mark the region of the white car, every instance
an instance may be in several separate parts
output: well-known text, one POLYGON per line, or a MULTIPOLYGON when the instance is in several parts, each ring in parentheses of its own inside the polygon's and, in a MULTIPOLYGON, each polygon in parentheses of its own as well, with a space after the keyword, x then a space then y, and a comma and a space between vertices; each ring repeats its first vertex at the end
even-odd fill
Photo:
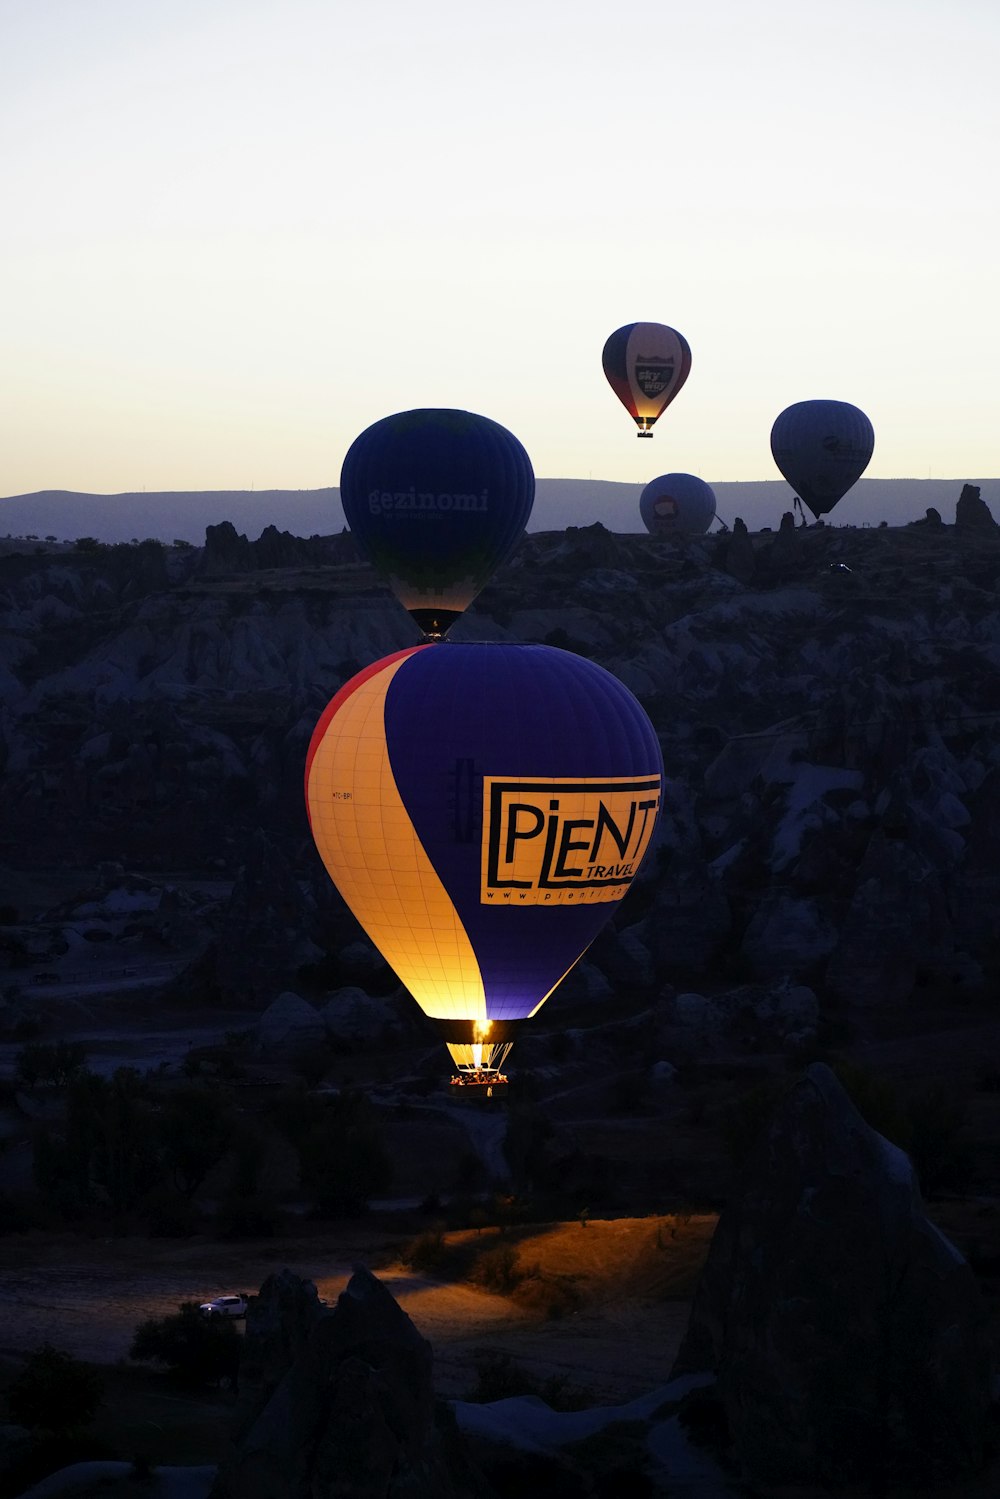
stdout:
POLYGON ((245 1316, 250 1296, 246 1293, 222 1295, 200 1305, 200 1310, 204 1315, 211 1316, 240 1317, 245 1316))

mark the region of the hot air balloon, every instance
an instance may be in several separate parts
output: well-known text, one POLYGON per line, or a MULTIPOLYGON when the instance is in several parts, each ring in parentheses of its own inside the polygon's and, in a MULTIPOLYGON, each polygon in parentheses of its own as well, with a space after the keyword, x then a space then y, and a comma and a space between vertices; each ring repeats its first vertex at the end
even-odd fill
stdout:
POLYGON ((659 476, 646 485, 640 496, 640 515, 648 531, 655 536, 695 535, 706 532, 715 516, 716 506, 714 491, 705 481, 687 473, 671 473, 659 476))
POLYGON ((383 573, 399 600, 430 638, 441 637, 515 549, 527 523, 534 499, 534 474, 526 451, 509 431, 485 417, 458 409, 419 409, 388 416, 359 434, 344 459, 340 484, 344 513, 363 553, 383 573))
POLYGON ((870 420, 860 409, 848 403, 832 400, 809 400, 794 404, 783 411, 774 422, 771 433, 771 451, 778 469, 817 518, 829 512, 858 480, 870 461, 874 446, 874 432, 870 420))
POLYGON ((652 437, 652 426, 685 383, 691 366, 691 351, 684 337, 674 329, 657 323, 639 322, 619 328, 608 339, 602 352, 604 372, 613 390, 639 427, 638 437, 652 437))
POLYGON ((348 906, 425 1013, 438 1023, 465 1084, 497 1077, 518 1026, 534 1014, 582 954, 627 891, 650 844, 661 795, 663 768, 658 738, 642 707, 623 684, 601 667, 571 653, 538 644, 423 644, 388 656, 358 673, 331 699, 312 736, 304 775, 311 830, 325 866, 348 906))

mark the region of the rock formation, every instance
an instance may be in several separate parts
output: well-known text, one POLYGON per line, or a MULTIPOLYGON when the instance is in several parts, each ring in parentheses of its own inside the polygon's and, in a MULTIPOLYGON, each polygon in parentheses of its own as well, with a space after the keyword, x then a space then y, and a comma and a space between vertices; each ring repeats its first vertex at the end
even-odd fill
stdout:
POLYGON ((827 1066, 816 1064, 786 1093, 748 1164, 741 1187, 720 1218, 674 1373, 712 1371, 740 1472, 751 1483, 832 1483, 949 1478, 953 1481, 979 1471, 984 1457, 991 1374, 981 1295, 968 1264, 925 1216, 909 1159, 865 1123, 827 1066))
POLYGON ((286 991, 277 996, 262 1014, 256 1026, 256 1040, 259 1051, 268 1056, 294 1056, 307 1048, 322 1044, 327 1039, 324 1018, 313 1006, 294 992, 286 991))
POLYGON ((986 503, 982 500, 979 486, 964 484, 956 506, 956 526, 963 529, 977 531, 992 531, 996 529, 996 523, 986 503))
POLYGON ((489 1492, 474 1468, 451 1420, 434 1403, 431 1348, 382 1284, 364 1268, 358 1268, 333 1308, 320 1304, 313 1286, 286 1271, 268 1278, 248 1312, 238 1405, 233 1418, 231 1450, 220 1467, 211 1499, 443 1499, 474 1499, 489 1492))
POLYGON ((753 547, 747 527, 741 518, 735 517, 732 534, 727 543, 725 553, 725 568, 728 573, 742 582, 749 582, 753 577, 756 570, 756 561, 753 547))
MULTIPOLYGON (((296 965, 296 946, 309 921, 308 903, 281 848, 259 829, 247 844, 245 856, 221 922, 217 961, 217 983, 224 1001, 267 1002, 290 977, 296 965)), ((317 1034, 322 1033, 322 1024, 317 1016, 317 1034)))

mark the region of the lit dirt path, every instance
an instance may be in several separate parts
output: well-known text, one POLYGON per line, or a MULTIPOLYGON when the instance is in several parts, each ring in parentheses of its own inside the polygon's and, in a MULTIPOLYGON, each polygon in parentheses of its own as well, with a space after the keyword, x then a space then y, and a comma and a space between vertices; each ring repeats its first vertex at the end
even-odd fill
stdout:
POLYGON ((413 1275, 370 1241, 331 1244, 329 1256, 313 1241, 250 1254, 243 1246, 167 1245, 133 1241, 28 1243, 6 1239, 0 1250, 0 1354, 20 1354, 47 1341, 81 1358, 105 1364, 125 1359, 136 1327, 144 1319, 172 1314, 179 1304, 232 1290, 256 1291, 267 1275, 285 1265, 316 1283, 321 1298, 334 1302, 359 1262, 377 1274, 434 1349, 435 1389, 441 1397, 467 1397, 476 1385, 479 1367, 488 1356, 504 1353, 540 1381, 552 1379, 585 1392, 597 1404, 625 1400, 665 1381, 687 1321, 687 1304, 680 1301, 643 1302, 622 1300, 585 1308, 556 1320, 543 1320, 509 1300, 462 1284, 444 1284, 413 1275))

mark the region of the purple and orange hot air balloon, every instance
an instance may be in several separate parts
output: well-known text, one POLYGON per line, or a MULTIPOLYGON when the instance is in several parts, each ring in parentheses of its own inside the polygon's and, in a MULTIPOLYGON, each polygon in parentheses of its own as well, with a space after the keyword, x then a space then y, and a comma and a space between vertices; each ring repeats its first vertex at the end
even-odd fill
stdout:
POLYGON ((602 359, 605 375, 614 392, 637 424, 639 437, 652 437, 652 427, 685 383, 691 368, 691 351, 685 338, 673 328, 657 323, 639 322, 621 327, 609 336, 604 346, 602 359))
POLYGON ((461 1074, 481 1079, 497 1076, 518 1026, 534 1015, 583 953, 627 892, 650 845, 662 793, 663 769, 658 737, 640 704, 616 677, 582 657, 539 644, 426 644, 386 657, 354 676, 331 700, 314 731, 305 767, 306 799, 312 833, 329 875, 363 928, 427 1015, 438 1022, 461 1074))

